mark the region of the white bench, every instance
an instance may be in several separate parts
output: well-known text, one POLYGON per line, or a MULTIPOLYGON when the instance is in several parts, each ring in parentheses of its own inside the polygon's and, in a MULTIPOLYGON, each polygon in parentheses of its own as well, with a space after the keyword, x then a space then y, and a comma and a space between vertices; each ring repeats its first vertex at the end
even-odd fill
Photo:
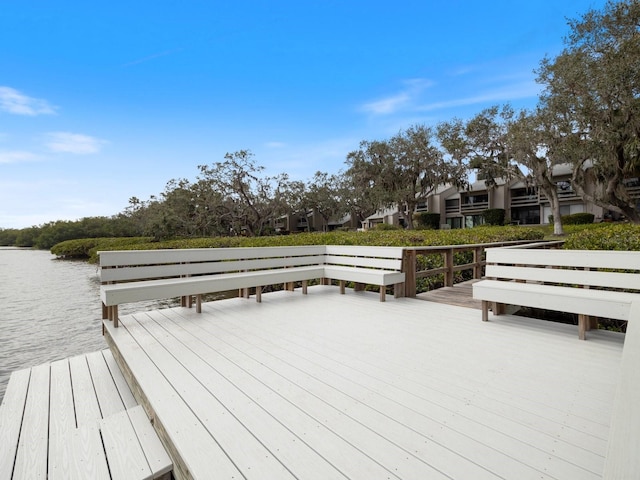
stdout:
POLYGON ((191 249, 174 250, 114 251, 99 252, 100 259, 101 297, 103 308, 103 317, 118 323, 118 305, 131 302, 182 297, 182 306, 190 306, 195 294, 197 311, 201 312, 201 300, 203 294, 240 289, 247 298, 250 288, 256 288, 256 300, 261 301, 262 286, 282 284, 293 290, 293 282, 302 282, 303 293, 307 293, 307 281, 317 279, 331 279, 340 281, 340 289, 343 294, 346 282, 355 282, 358 289, 363 283, 380 286, 380 300, 384 302, 386 286, 395 285, 394 294, 399 297, 403 292, 401 285, 406 277, 402 271, 403 248, 393 247, 332 246, 315 245, 311 246, 191 249))
POLYGON ((640 328, 640 302, 634 302, 630 311, 630 315, 633 319, 628 325, 626 332, 618 383, 616 394, 612 410, 611 422, 603 478, 605 480, 613 480, 637 478, 640 471, 640 418, 640 379, 640 328))
POLYGON ((507 247, 486 250, 486 279, 473 284, 473 298, 482 300, 482 321, 488 321, 489 302, 493 302, 493 315, 501 313, 503 303, 579 314, 579 339, 585 339, 585 332, 592 327, 589 317, 594 316, 628 321, 632 301, 640 299, 640 252, 579 250, 544 250, 507 247))

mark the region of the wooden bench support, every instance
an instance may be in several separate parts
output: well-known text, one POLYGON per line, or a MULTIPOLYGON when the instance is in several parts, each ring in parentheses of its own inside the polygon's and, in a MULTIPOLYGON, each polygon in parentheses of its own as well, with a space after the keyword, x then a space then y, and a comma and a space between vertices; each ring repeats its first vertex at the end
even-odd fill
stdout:
POLYGON ((263 287, 260 286, 256 287, 256 301, 257 303, 261 303, 262 297, 262 288, 263 287))
POLYGON ((203 295, 199 294, 197 295, 196 296, 196 313, 201 313, 202 311, 202 296, 203 295))
POLYGON ((379 291, 380 302, 385 302, 386 298, 386 287, 383 285, 381 285, 379 291))
POLYGON ((583 314, 579 314, 578 317, 578 335, 580 340, 585 340, 586 338, 586 332, 589 328, 588 329, 588 324, 589 316, 583 314))
POLYGON ((345 290, 346 282, 344 280, 340 280, 339 282, 340 294, 345 294, 345 290))

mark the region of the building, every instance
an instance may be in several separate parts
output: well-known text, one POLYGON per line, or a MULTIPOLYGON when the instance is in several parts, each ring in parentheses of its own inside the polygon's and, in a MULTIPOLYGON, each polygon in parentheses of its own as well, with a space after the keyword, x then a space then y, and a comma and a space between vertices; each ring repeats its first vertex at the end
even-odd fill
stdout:
MULTIPOLYGON (((520 179, 507 180, 498 179, 496 187, 488 188, 484 180, 477 180, 463 190, 449 185, 441 186, 418 205, 417 212, 431 212, 440 214, 441 225, 446 225, 450 228, 469 228, 485 223, 481 212, 490 208, 505 209, 505 218, 513 224, 522 225, 533 225, 548 224, 552 222, 552 214, 549 200, 539 188, 528 185, 520 179)), ((558 190, 561 215, 587 212, 593 214, 596 222, 601 221, 610 215, 603 208, 592 203, 584 201, 573 189, 570 182, 572 168, 568 165, 559 165, 554 168, 553 174, 558 190)), ((363 224, 364 229, 374 228, 377 223, 385 223, 403 226, 403 220, 397 208, 379 211, 367 218, 363 224)), ((631 194, 637 198, 640 206, 640 179, 634 178, 627 182, 631 194)), ((587 187, 587 192, 591 193, 594 189, 587 187)))

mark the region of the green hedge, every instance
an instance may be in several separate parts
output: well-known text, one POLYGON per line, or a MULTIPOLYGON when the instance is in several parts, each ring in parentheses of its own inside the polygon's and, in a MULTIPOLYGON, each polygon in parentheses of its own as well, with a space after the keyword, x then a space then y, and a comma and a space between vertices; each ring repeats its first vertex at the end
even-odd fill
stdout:
POLYGON ((302 233, 290 235, 259 237, 220 237, 189 239, 181 239, 159 242, 153 242, 145 238, 96 239, 74 240, 55 245, 51 252, 61 257, 82 256, 90 257, 93 261, 97 260, 96 251, 105 250, 158 249, 167 248, 212 248, 235 247, 266 246, 323 245, 329 244, 344 245, 411 246, 434 246, 472 244, 516 240, 541 240, 545 232, 541 229, 522 227, 485 227, 481 228, 444 230, 404 230, 382 231, 372 230, 364 232, 345 232, 341 231, 302 233))
POLYGON ((606 250, 640 251, 640 225, 621 223, 602 223, 585 226, 583 228, 574 230, 568 237, 564 246, 565 249, 606 250))
POLYGON ((51 249, 51 253, 59 257, 68 258, 88 258, 95 256, 95 252, 102 250, 109 250, 130 249, 142 244, 148 244, 153 241, 152 237, 100 237, 96 238, 91 238, 68 240, 55 244, 51 249))
POLYGON ((594 214, 588 213, 574 213, 576 214, 565 215, 561 217, 562 225, 573 225, 592 224, 595 218, 594 214))

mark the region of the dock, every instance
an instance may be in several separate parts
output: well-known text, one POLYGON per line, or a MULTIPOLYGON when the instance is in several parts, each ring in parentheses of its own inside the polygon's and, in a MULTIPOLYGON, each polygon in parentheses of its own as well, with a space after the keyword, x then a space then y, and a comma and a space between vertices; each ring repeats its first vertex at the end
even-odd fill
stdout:
POLYGON ((335 287, 316 286, 306 295, 284 291, 263 295, 261 304, 241 298, 205 303, 202 315, 181 307, 123 316, 118 330, 106 321, 106 338, 139 403, 145 408, 172 460, 175 478, 213 478, 490 479, 502 478, 601 479, 624 336, 613 332, 594 331, 587 342, 577 341, 575 327, 506 315, 482 324, 477 310, 400 297, 381 304, 374 293, 350 291, 341 296, 335 287))
POLYGON ((85 478, 117 478, 119 464, 126 478, 227 479, 602 479, 624 335, 606 331, 592 331, 587 342, 577 340, 575 326, 504 314, 484 324, 477 309, 401 297, 380 303, 376 293, 348 290, 344 296, 333 286, 313 286, 305 296, 298 290, 263 294, 261 303, 239 297, 202 304, 202 314, 182 306, 120 316, 120 328, 104 321, 108 350, 14 373, 20 380, 12 380, 0 412, 0 445, 10 436, 8 427, 23 429, 15 451, 0 448, 0 478, 72 478, 70 464, 77 463, 85 478), (69 405, 68 397, 94 399, 94 410, 83 427, 81 400, 61 418, 69 417, 63 438, 97 438, 95 455, 77 459, 87 441, 58 442, 57 405, 69 405), (70 389, 81 388, 80 377, 75 378, 76 364, 83 367, 87 394, 58 392, 59 378, 69 378, 70 389), (52 458, 62 443, 68 448, 56 468, 52 458), (149 470, 139 473, 127 462, 132 455, 149 470), (141 445, 152 427, 153 455, 141 445), (13 398, 22 398, 23 410, 17 422, 14 404, 13 398), (88 469, 87 457, 108 469, 88 469), (41 432, 29 426, 33 422, 46 425, 41 432), (47 396, 45 385, 50 385, 47 408, 40 405, 47 396), (108 426, 119 415, 118 428, 108 426), (147 434, 137 434, 136 428, 146 428, 147 434))
POLYGON ((135 400, 110 351, 104 350, 61 360, 14 372, 0 409, 0 479, 131 479, 170 479, 172 464, 144 411, 135 400))

